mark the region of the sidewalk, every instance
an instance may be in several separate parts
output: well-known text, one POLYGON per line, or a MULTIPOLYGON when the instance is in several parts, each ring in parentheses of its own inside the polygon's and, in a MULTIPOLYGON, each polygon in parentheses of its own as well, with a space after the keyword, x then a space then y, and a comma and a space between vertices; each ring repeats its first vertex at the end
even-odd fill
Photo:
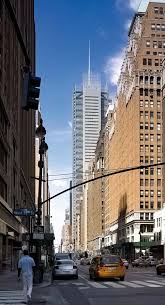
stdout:
MULTIPOLYGON (((0 290, 22 290, 22 282, 17 280, 17 272, 13 271, 2 271, 4 272, 0 272, 0 290)), ((34 291, 35 289, 36 288, 41 288, 48 287, 51 283, 51 273, 49 272, 45 272, 44 275, 44 279, 42 283, 40 284, 34 284, 34 291)))

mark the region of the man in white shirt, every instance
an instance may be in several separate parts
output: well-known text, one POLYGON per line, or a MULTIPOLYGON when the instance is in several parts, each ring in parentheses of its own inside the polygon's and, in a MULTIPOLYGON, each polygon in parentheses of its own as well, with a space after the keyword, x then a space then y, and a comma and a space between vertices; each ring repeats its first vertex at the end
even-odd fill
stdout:
POLYGON ((33 270, 35 266, 35 262, 34 262, 33 258, 28 255, 28 250, 24 250, 23 252, 24 256, 21 258, 20 259, 18 263, 18 279, 20 279, 20 275, 22 274, 23 289, 25 301, 24 303, 27 304, 28 300, 32 299, 31 298, 32 291, 33 285, 33 270))

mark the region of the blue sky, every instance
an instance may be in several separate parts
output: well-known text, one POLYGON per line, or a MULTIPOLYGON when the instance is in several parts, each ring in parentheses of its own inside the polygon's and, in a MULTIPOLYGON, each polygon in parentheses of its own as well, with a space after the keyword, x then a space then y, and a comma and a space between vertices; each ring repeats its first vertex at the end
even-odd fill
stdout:
MULTIPOLYGON (((72 91, 74 84, 81 85, 82 73, 86 72, 88 67, 88 41, 91 40, 91 66, 92 70, 101 73, 103 82, 108 81, 110 93, 114 95, 116 88, 115 87, 119 73, 127 40, 128 27, 136 9, 138 8, 139 0, 35 0, 36 38, 36 55, 37 75, 42 77, 41 96, 41 108, 44 124, 47 130, 47 134, 46 139, 49 146, 49 174, 72 173, 72 133, 70 124, 72 117, 72 91)), ((52 221, 55 229, 56 239, 56 243, 60 242, 61 228, 64 218, 64 210, 69 204, 69 195, 66 194, 51 202, 52 208, 52 221)), ((59 180, 50 182, 51 196, 69 186, 69 180, 59 180)), ((50 179, 55 178, 60 178, 50 176, 50 179)))

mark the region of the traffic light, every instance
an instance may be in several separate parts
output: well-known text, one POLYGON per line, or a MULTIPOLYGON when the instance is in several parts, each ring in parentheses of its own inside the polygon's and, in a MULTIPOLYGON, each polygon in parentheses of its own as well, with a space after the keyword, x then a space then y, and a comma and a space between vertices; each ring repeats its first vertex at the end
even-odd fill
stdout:
POLYGON ((40 91, 41 78, 32 76, 31 72, 28 71, 24 73, 23 86, 23 95, 22 108, 25 110, 29 111, 29 109, 38 110, 39 99, 40 91))

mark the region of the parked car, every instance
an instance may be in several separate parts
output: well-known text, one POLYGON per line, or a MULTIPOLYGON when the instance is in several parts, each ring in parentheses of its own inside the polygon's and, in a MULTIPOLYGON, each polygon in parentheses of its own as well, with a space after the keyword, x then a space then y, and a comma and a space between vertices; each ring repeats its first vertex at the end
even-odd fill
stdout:
POLYGON ((129 268, 129 264, 127 260, 126 259, 122 259, 123 262, 125 267, 126 267, 127 270, 129 268))
POLYGON ((122 281, 124 281, 126 270, 126 269, 123 262, 119 256, 115 255, 101 255, 94 257, 91 262, 90 268, 89 269, 89 273, 90 279, 94 279, 96 280, 100 278, 118 278, 122 281))
POLYGON ((157 259, 151 258, 149 258, 145 261, 147 261, 149 266, 156 266, 157 264, 157 259))
POLYGON ((156 268, 157 275, 162 275, 160 274, 165 273, 165 262, 162 263, 157 265, 156 268))
POLYGON ((143 257, 139 257, 139 258, 133 261, 132 264, 133 267, 145 267, 149 266, 149 262, 144 258, 143 257))
POLYGON ((78 269, 76 264, 73 260, 61 259, 63 260, 58 260, 56 261, 52 271, 52 280, 54 280, 58 277, 75 277, 73 278, 78 279, 78 269))

